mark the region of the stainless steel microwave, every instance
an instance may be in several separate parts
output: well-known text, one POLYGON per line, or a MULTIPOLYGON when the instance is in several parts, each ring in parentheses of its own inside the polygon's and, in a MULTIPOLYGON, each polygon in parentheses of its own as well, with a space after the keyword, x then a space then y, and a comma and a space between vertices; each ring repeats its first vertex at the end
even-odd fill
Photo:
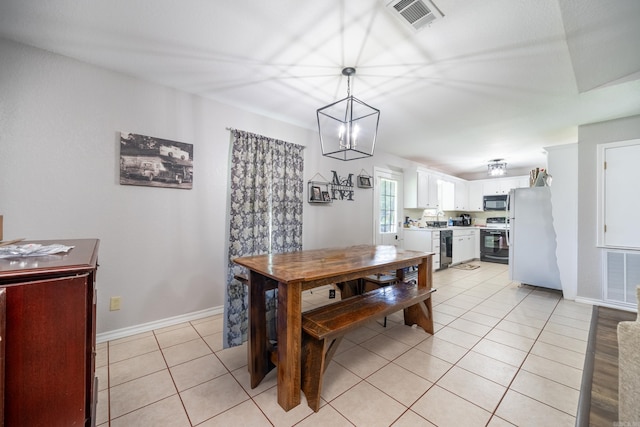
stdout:
POLYGON ((509 209, 508 202, 508 195, 484 195, 483 198, 483 211, 505 211, 509 209))

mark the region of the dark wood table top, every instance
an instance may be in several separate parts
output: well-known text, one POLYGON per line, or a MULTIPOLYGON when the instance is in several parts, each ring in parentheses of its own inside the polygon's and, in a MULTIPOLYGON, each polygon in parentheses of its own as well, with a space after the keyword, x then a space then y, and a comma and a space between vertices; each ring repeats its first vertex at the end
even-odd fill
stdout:
POLYGON ((14 244, 19 246, 22 245, 35 243, 45 245, 58 244, 75 247, 68 252, 50 255, 5 258, 0 259, 0 280, 7 277, 35 276, 39 274, 50 274, 53 272, 64 272, 93 269, 96 263, 97 251, 99 244, 99 239, 61 239, 59 240, 39 240, 21 241, 14 244))
POLYGON ((260 274, 269 277, 282 283, 301 282, 321 282, 341 278, 347 280, 347 276, 360 277, 364 274, 372 274, 373 270, 385 271, 385 268, 392 270, 421 263, 423 259, 433 253, 406 250, 389 245, 360 245, 348 247, 310 250, 285 253, 253 256, 237 258, 234 262, 260 274))

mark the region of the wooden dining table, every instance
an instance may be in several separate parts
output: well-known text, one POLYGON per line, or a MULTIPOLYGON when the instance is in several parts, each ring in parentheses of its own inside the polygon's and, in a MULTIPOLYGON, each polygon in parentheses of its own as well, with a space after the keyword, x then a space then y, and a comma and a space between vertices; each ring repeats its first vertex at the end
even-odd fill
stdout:
MULTIPOLYGON (((277 389, 278 403, 286 412, 300 403, 301 382, 302 302, 302 292, 321 286, 358 279, 374 274, 395 271, 399 279, 403 281, 405 268, 417 265, 417 283, 419 287, 432 288, 432 253, 405 250, 389 245, 361 245, 341 248, 321 249, 243 257, 233 260, 237 264, 249 269, 249 297, 248 366, 252 388, 257 387, 262 380, 273 368, 277 367, 277 389), (265 291, 277 289, 277 343, 272 344, 267 335, 265 291)), ((422 325, 426 332, 434 334, 430 298, 427 303, 428 314, 421 310, 405 310, 405 324, 411 325, 415 324, 422 325)))

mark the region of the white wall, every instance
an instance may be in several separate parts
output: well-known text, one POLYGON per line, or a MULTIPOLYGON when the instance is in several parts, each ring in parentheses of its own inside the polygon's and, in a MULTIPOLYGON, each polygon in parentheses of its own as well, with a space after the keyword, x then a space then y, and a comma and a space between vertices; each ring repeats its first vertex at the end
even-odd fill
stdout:
MULTIPOLYGON (((0 39, 0 212, 4 217, 4 238, 50 239, 97 238, 101 240, 98 276, 98 334, 223 306, 226 269, 226 213, 229 137, 226 127, 237 128, 307 146, 305 150, 305 182, 319 172, 329 180, 333 169, 343 176, 366 169, 371 175, 374 163, 373 159, 345 162, 321 157, 319 150, 317 131, 300 128, 34 48, 0 39), (119 131, 131 132, 194 144, 194 181, 192 190, 119 185, 119 131), (110 296, 122 296, 122 310, 113 312, 107 311, 110 296)), ((372 190, 355 188, 355 201, 336 201, 329 206, 305 205, 303 246, 313 248, 372 242, 372 190)), ((401 167, 406 162, 393 156, 382 156, 382 166, 401 167)))
MULTIPOLYGON (((640 115, 620 119, 586 125, 579 127, 578 162, 579 160, 578 175, 579 184, 578 191, 578 210, 580 214, 578 218, 578 297, 590 300, 602 301, 603 293, 603 286, 601 250, 596 247, 597 238, 597 196, 596 192, 597 180, 597 144, 628 140, 640 138, 640 115)), ((637 184, 630 182, 627 190, 630 197, 639 197, 640 193, 637 188, 637 184)), ((637 227, 636 223, 632 221, 629 226, 637 227)))

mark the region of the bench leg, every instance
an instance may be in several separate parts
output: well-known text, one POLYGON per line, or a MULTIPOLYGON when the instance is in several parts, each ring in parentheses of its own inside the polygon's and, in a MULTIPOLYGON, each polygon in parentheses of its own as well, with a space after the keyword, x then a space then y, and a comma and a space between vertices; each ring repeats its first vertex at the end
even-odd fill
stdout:
POLYGON ((311 337, 305 335, 302 350, 302 390, 306 397, 308 405, 316 413, 319 409, 324 373, 329 363, 342 340, 342 336, 333 340, 317 340, 311 337))
POLYGON ((434 329, 432 313, 432 303, 431 298, 426 299, 426 300, 404 309, 404 315, 405 325, 410 325, 416 324, 428 333, 432 335, 434 334, 434 329))

